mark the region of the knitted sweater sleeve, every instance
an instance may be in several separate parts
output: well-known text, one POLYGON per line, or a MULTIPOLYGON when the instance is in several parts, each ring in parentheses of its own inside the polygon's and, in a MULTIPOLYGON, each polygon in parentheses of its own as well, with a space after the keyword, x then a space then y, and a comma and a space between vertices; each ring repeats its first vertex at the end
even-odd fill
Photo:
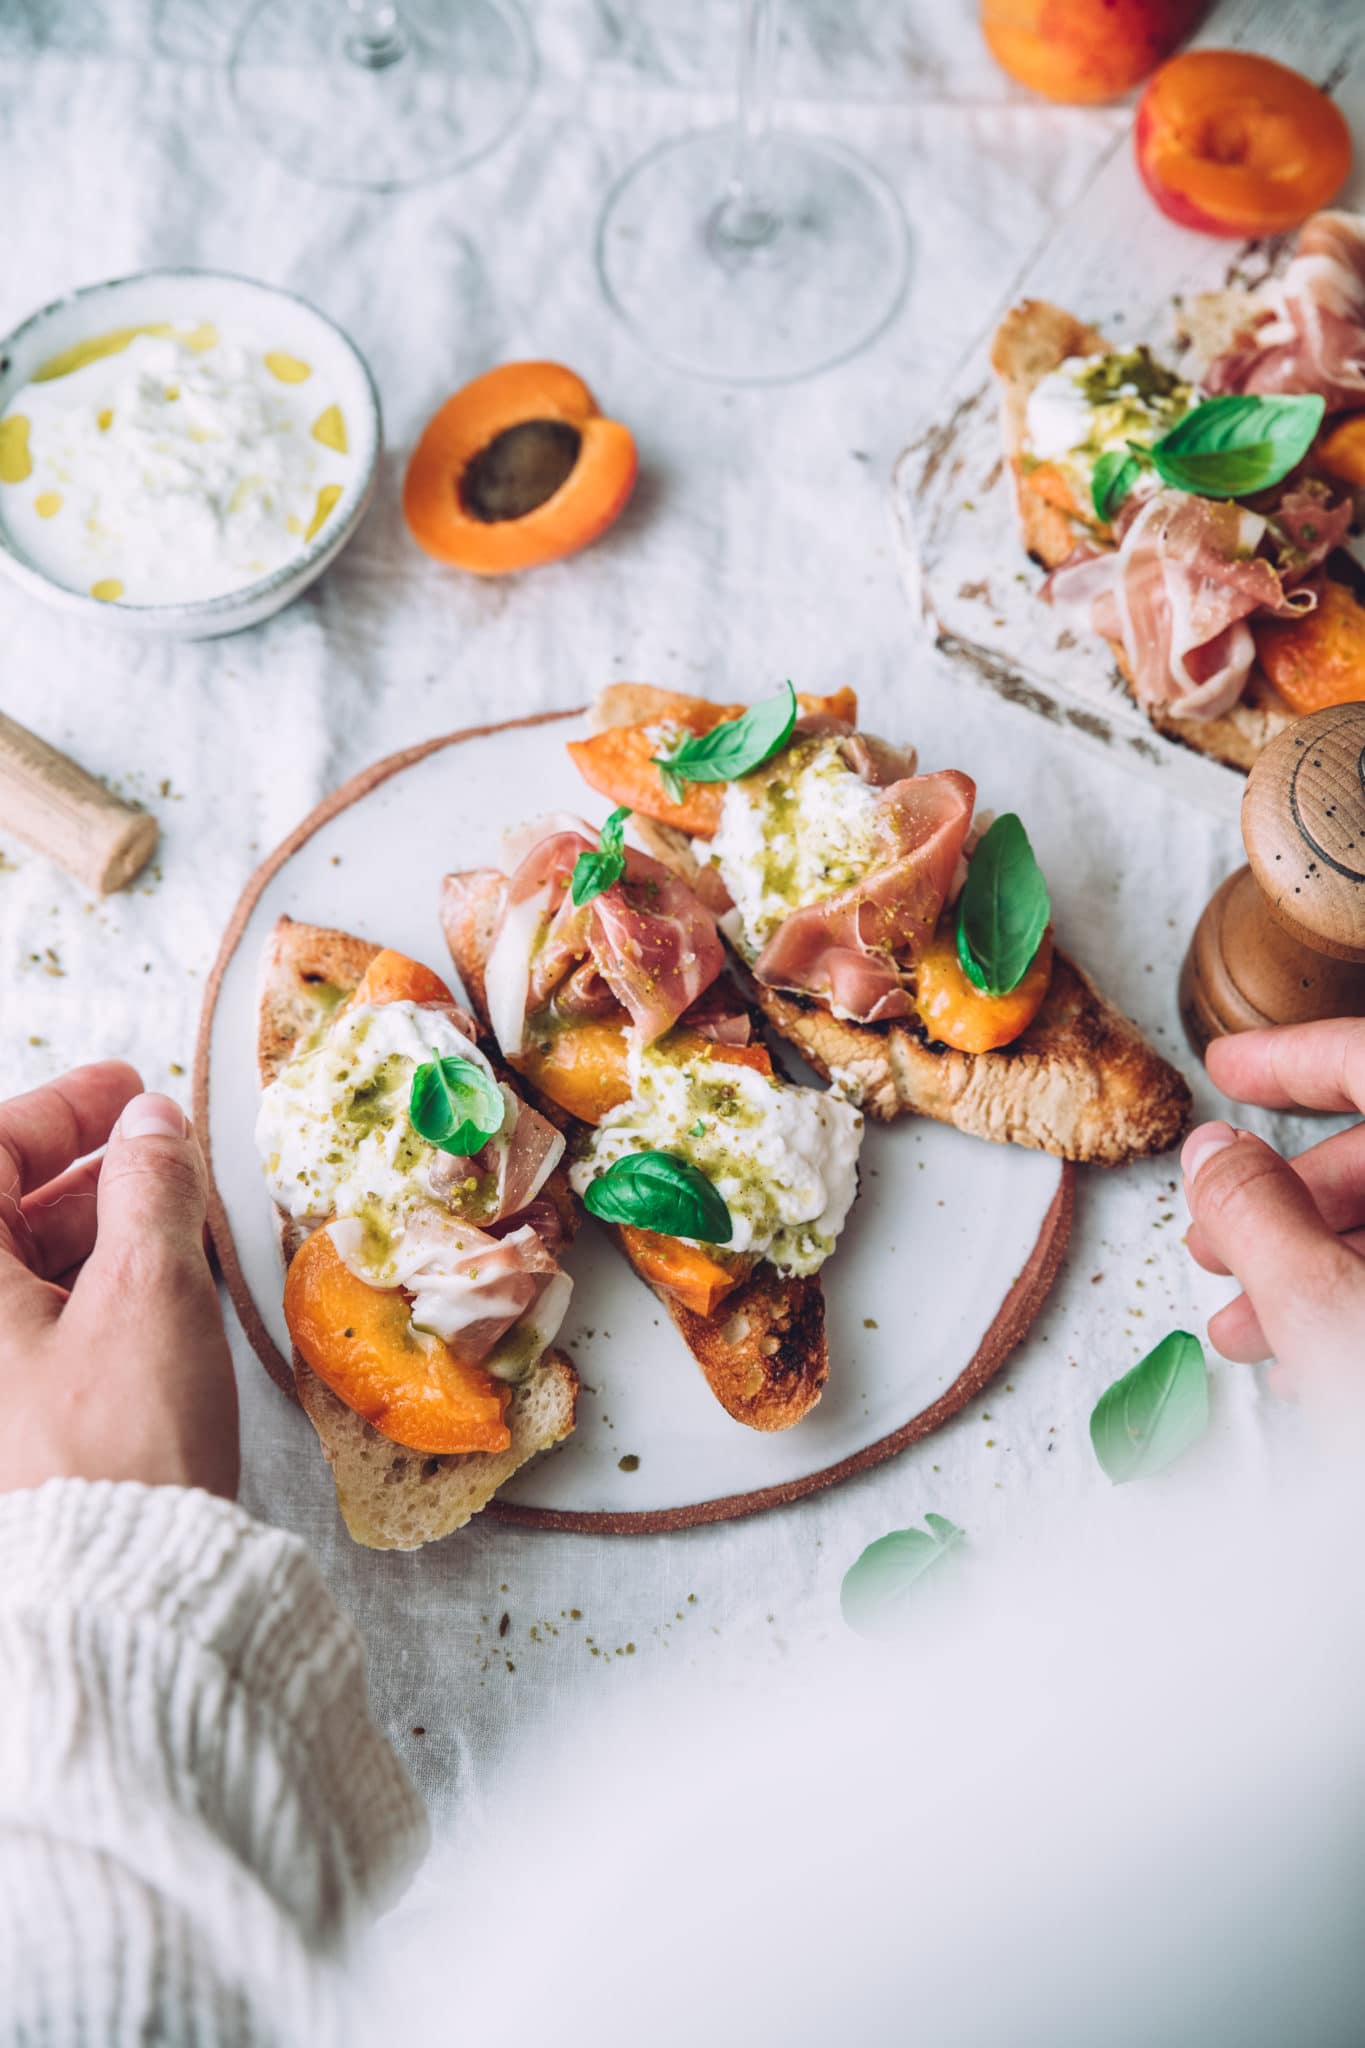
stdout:
POLYGON ((260 1525, 235 1505, 192 1490, 63 1480, 0 1498, 0 2004, 17 2040, 41 2047, 150 2041, 242 2047, 331 2037, 336 1959, 350 1934, 393 1897, 426 1845, 423 1811, 402 1767, 368 1715, 362 1647, 297 1539, 260 1525))

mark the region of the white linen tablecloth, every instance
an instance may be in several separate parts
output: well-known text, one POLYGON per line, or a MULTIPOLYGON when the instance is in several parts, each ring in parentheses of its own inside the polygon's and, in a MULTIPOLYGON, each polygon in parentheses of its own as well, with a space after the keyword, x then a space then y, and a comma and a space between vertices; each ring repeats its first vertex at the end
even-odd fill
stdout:
MULTIPOLYGON (((154 264, 219 266, 289 286, 345 325, 371 362, 382 395, 388 448, 376 502, 355 543, 306 597, 259 630, 202 646, 142 643, 67 620, 0 585, 0 705, 157 813, 165 837, 156 866, 130 893, 94 903, 60 873, 0 835, 0 995, 9 1093, 90 1056, 121 1055, 185 1100, 203 980, 248 871, 330 787, 381 753, 463 724, 576 703, 613 676, 745 697, 790 675, 808 691, 856 683, 870 727, 917 740, 926 764, 969 767, 985 804, 1023 812, 1050 877, 1064 941, 1193 1078, 1175 1008, 1175 976, 1194 915, 1240 854, 1234 831, 1055 740, 1026 716, 969 693, 918 639, 903 597, 888 507, 891 463, 1038 244, 1128 124, 1125 111, 1052 109, 1011 87, 985 55, 967 2, 793 0, 784 49, 782 120, 855 143, 902 196, 915 238, 909 299, 887 334, 851 364, 810 384, 741 392, 685 381, 644 356, 603 306, 592 259, 596 216, 611 179, 656 140, 727 112, 737 0, 548 0, 530 7, 542 68, 530 114, 505 146, 472 172, 396 196, 317 189, 252 153, 236 121, 223 70, 234 0, 0 0, 0 330, 70 287, 154 264), (583 558, 493 584, 443 571, 413 547, 399 512, 401 471, 422 421, 457 384, 499 360, 534 354, 571 363, 639 437, 641 483, 621 524, 583 558)), ((787 1510, 685 1535, 614 1540, 520 1532, 485 1521, 425 1556, 375 1557, 348 1544, 307 1425, 268 1384, 232 1320, 244 1414, 244 1498, 257 1512, 303 1534, 368 1638, 376 1706, 438 1817, 476 1826, 507 1753, 592 1697, 747 1638, 760 1665, 797 1640, 837 1633, 840 1575, 868 1540, 935 1508, 983 1543, 1009 1543, 1041 1496, 1104 1490, 1085 1427, 1096 1394, 1173 1326, 1198 1328, 1228 1289, 1197 1274, 1184 1255, 1177 1164, 1082 1174, 1073 1246, 1048 1311, 984 1400, 936 1438, 872 1475, 787 1510)), ((1264 1460, 1279 1417, 1256 1372, 1213 1363, 1213 1431, 1179 1476, 1195 1485, 1202 1462, 1264 1460)), ((907 1342, 917 1288, 954 1285, 952 1274, 907 1275, 907 1342)))

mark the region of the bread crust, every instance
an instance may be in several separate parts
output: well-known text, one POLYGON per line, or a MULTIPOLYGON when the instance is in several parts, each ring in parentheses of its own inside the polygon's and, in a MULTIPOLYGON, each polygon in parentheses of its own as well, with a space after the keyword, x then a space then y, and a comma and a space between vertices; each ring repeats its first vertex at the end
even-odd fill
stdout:
MULTIPOLYGON (((679 1330, 720 1404, 737 1422, 767 1433, 792 1427, 817 1402, 829 1374, 823 1294, 819 1276, 783 1276, 762 1262, 744 1282, 729 1294, 713 1317, 704 1318, 684 1306, 666 1289, 647 1281, 679 1330)), ((504 878, 497 870, 476 870, 444 878, 440 919, 455 963, 482 1030, 488 1031, 485 968, 501 904, 504 878)), ((528 1099, 570 1137, 583 1135, 587 1128, 522 1080, 519 1084, 528 1099)), ((605 1226, 618 1251, 628 1257, 619 1231, 605 1226)))
MULTIPOLYGON (((375 1549, 413 1549, 462 1528, 524 1462, 572 1433, 580 1381, 565 1353, 551 1348, 531 1375, 514 1389, 507 1417, 512 1442, 506 1451, 434 1456, 412 1451, 387 1439, 351 1410, 310 1370, 296 1350, 292 1356, 295 1394, 313 1426, 335 1480, 339 1509, 355 1541, 375 1549)), ((257 1062, 262 1088, 275 1078, 301 1040, 320 1025, 340 998, 351 993, 380 947, 353 934, 279 918, 268 938, 262 957, 258 1005, 257 1062)), ((306 1225, 275 1210, 285 1269, 308 1233, 306 1225)), ((572 1235, 576 1216, 562 1167, 547 1185, 572 1235)))
MULTIPOLYGON (((991 363, 998 387, 1004 447, 1014 480, 1016 504, 1025 550, 1048 571, 1057 568, 1088 529, 1029 490, 1021 466, 1029 398, 1036 384, 1069 356, 1103 353, 1110 346, 1102 334, 1063 309, 1042 300, 1025 300, 1011 309, 997 329, 991 347, 991 363)), ((1259 667, 1254 666, 1242 699, 1218 719, 1198 720, 1154 708, 1146 713, 1160 732, 1245 773, 1272 737, 1292 722, 1292 714, 1259 667)), ((1121 642, 1107 642, 1128 690, 1136 699, 1131 668, 1121 642)), ((1219 317, 1228 320, 1227 308, 1220 308, 1219 317)))
MULTIPOLYGON (((762 987, 745 974, 749 990, 769 1024, 827 1079, 837 1081, 873 1116, 882 1122, 910 1112, 926 1115, 976 1136, 1045 1151, 1074 1162, 1114 1165, 1166 1150, 1177 1142, 1188 1125, 1192 1101, 1188 1084, 1066 954, 1056 950, 1049 990, 1037 1015, 1017 1041, 993 1052, 971 1054, 931 1044, 910 1023, 864 1025, 837 1018, 817 1000, 762 987)), ((637 816, 633 827, 655 856, 688 879, 698 868, 684 834, 637 816)))

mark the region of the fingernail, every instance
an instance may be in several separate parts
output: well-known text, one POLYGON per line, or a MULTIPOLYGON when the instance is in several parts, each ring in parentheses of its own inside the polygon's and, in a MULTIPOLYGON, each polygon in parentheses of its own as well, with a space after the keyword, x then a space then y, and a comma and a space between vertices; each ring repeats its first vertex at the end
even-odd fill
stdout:
POLYGON ((1214 1121, 1199 1127, 1190 1134, 1182 1148, 1181 1161, 1182 1171, 1186 1180, 1195 1181, 1202 1167, 1216 1154, 1235 1142, 1240 1133, 1223 1121, 1214 1121))
POLYGON ((184 1137, 188 1126, 184 1113, 172 1099, 161 1094, 145 1093, 133 1098, 126 1106, 119 1120, 118 1131, 125 1140, 156 1136, 184 1137))

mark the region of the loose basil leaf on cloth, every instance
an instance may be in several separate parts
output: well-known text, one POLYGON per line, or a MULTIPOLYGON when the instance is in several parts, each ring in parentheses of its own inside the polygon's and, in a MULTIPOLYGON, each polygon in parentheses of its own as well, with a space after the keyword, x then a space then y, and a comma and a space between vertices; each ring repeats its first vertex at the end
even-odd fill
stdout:
POLYGON ((874 1637, 894 1634, 904 1620, 910 1591, 924 1572, 961 1541, 964 1533, 944 1517, 931 1513, 924 1517, 928 1532, 917 1527, 892 1532, 868 1546, 844 1576, 839 1599, 844 1621, 859 1634, 874 1637))
POLYGON ((1164 482, 1188 493, 1223 499, 1251 495, 1281 481, 1306 455, 1324 418, 1325 402, 1319 394, 1297 394, 1280 396, 1228 395, 1212 398, 1195 407, 1150 448, 1150 459, 1164 482))
POLYGON ((1090 1422, 1091 1440, 1100 1465, 1115 1484, 1158 1473, 1174 1462, 1205 1432, 1209 1414, 1207 1370, 1202 1344, 1191 1334, 1179 1330, 1168 1335, 1129 1372, 1107 1388, 1093 1410, 1090 1422))
POLYGON ((578 855, 572 872, 571 891, 573 903, 580 908, 620 880, 625 871, 625 855, 623 845, 623 823, 632 814, 629 806, 620 806, 611 813, 601 829, 598 850, 578 855))
POLYGON ((502 1127, 506 1114, 506 1102, 501 1090, 483 1068, 460 1056, 435 1057, 414 1071, 409 1101, 409 1120, 418 1134, 442 1151, 457 1157, 468 1157, 478 1152, 502 1127))
POLYGON ((729 782, 753 772, 788 743, 797 718, 798 709, 795 690, 789 680, 775 698, 763 701, 736 718, 721 722, 704 734, 687 736, 670 756, 651 757, 673 802, 681 800, 682 784, 729 782))
POLYGON ((1050 894, 1021 821, 1015 813, 999 815, 981 838, 970 858, 966 880, 958 904, 956 932, 959 962, 972 984, 993 998, 1009 993, 1023 979, 1037 952, 1051 916, 1050 894))
POLYGON ((1102 454, 1094 468, 1091 491, 1093 507, 1097 517, 1102 523, 1110 523, 1123 499, 1127 496, 1140 476, 1144 465, 1140 456, 1132 450, 1111 449, 1102 454))
POLYGON ((630 1225, 666 1235, 684 1237, 718 1245, 730 1241, 734 1227, 728 1207, 709 1179, 688 1162, 661 1151, 642 1151, 622 1155, 588 1185, 583 1198, 586 1209, 604 1221, 630 1225))

